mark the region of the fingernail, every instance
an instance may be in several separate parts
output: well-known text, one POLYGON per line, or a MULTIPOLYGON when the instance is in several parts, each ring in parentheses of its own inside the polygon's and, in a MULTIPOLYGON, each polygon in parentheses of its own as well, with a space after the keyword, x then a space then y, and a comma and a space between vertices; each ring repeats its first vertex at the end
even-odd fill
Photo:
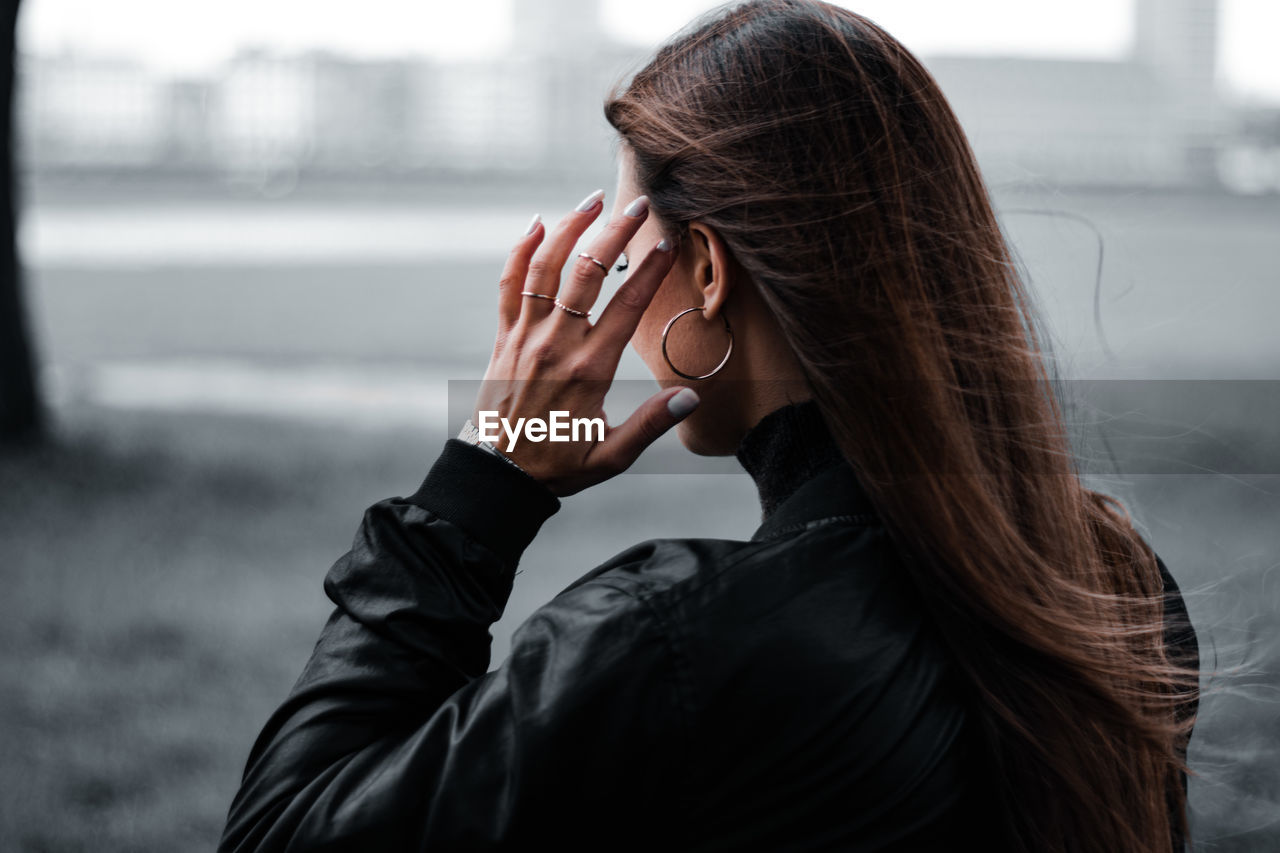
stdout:
POLYGON ((700 402, 699 396, 691 388, 685 387, 668 400, 667 407, 671 416, 677 419, 682 419, 696 409, 700 402))
POLYGON ((535 213, 525 233, 525 236, 531 235, 536 229, 541 220, 540 213, 535 213))
POLYGON ((670 251, 670 245, 668 241, 664 238, 655 247, 657 251, 666 252, 670 251))
POLYGON ((575 209, 578 212, 587 212, 602 200, 606 191, 602 189, 598 189, 585 198, 575 209))
POLYGON ((642 195, 633 200, 624 210, 625 215, 632 218, 639 218, 648 210, 649 204, 648 196, 642 195))

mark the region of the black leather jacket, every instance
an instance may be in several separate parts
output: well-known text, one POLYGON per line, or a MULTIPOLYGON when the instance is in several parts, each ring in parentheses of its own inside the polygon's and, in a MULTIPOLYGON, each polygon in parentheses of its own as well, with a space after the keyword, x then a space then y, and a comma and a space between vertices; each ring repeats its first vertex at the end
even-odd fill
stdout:
POLYGON ((559 501, 540 485, 496 456, 451 439, 416 494, 370 506, 350 550, 329 571, 324 588, 336 606, 297 684, 257 738, 230 813, 220 850, 354 850, 615 849, 912 850, 990 847, 996 829, 985 805, 983 773, 961 691, 866 495, 837 453, 812 403, 773 412, 747 436, 739 456, 759 485, 766 519, 750 540, 654 540, 638 544, 584 575, 531 616, 515 633, 510 656, 491 672, 489 627, 504 611, 518 558, 559 501))

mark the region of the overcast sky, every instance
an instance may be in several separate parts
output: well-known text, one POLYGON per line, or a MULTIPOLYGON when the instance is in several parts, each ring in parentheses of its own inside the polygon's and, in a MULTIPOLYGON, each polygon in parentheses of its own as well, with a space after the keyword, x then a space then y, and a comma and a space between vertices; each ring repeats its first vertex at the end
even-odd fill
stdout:
MULTIPOLYGON (((325 47, 360 55, 432 54, 439 56, 479 56, 496 54, 511 39, 511 0, 361 0, 356 4, 289 0, 23 0, 20 36, 24 50, 45 51, 68 47, 136 56, 165 71, 197 72, 211 67, 246 43, 287 49, 325 47)), ((1130 0, 853 0, 841 3, 873 18, 916 52, 998 53, 1030 56, 1115 57, 1123 54, 1132 36, 1130 0)), ((1280 30, 1280 0, 1221 0, 1220 77, 1231 90, 1280 103, 1280 63, 1273 43, 1280 30)), ((616 36, 642 44, 655 45, 697 13, 716 4, 702 0, 603 0, 604 24, 616 36)))

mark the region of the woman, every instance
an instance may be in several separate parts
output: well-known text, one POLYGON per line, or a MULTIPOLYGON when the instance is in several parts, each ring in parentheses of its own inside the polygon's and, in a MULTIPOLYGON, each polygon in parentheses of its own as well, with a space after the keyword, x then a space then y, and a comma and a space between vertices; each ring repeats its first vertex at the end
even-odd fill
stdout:
POLYGON ((720 8, 674 38, 605 108, 621 139, 617 193, 608 227, 580 254, 575 242, 604 209, 598 190, 548 232, 537 219, 509 255, 499 288, 499 333, 470 429, 447 444, 415 495, 375 503, 324 585, 336 607, 296 687, 256 741, 223 838, 222 850, 577 848, 1170 851, 1186 839, 1184 758, 1196 706, 1197 644, 1173 580, 1116 503, 1081 486, 1045 372, 1027 301, 965 137, 932 78, 901 45, 864 18, 822 2, 764 0, 720 8), (656 437, 678 423, 680 440, 696 454, 736 454, 759 488, 764 520, 751 540, 648 540, 588 572, 519 627, 508 659, 489 672, 489 626, 501 616, 520 555, 561 499, 625 470, 656 437), (664 388, 621 424, 563 443, 477 430, 495 419, 602 416, 603 394, 629 341, 664 388), (642 259, 597 317, 601 281, 622 255, 642 259))

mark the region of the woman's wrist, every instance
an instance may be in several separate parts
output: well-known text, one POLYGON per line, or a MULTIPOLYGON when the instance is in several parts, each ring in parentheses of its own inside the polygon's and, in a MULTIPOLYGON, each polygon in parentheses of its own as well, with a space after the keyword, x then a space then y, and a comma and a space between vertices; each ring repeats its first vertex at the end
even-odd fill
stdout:
POLYGON ((508 459, 457 438, 446 440, 442 451, 418 489, 406 500, 459 527, 478 543, 488 548, 511 565, 515 565, 544 522, 560 508, 560 499, 547 488, 508 459))
POLYGON ((500 451, 491 443, 482 439, 478 429, 469 417, 458 434, 457 439, 476 446, 491 453, 510 464, 529 477, 528 472, 500 451))

